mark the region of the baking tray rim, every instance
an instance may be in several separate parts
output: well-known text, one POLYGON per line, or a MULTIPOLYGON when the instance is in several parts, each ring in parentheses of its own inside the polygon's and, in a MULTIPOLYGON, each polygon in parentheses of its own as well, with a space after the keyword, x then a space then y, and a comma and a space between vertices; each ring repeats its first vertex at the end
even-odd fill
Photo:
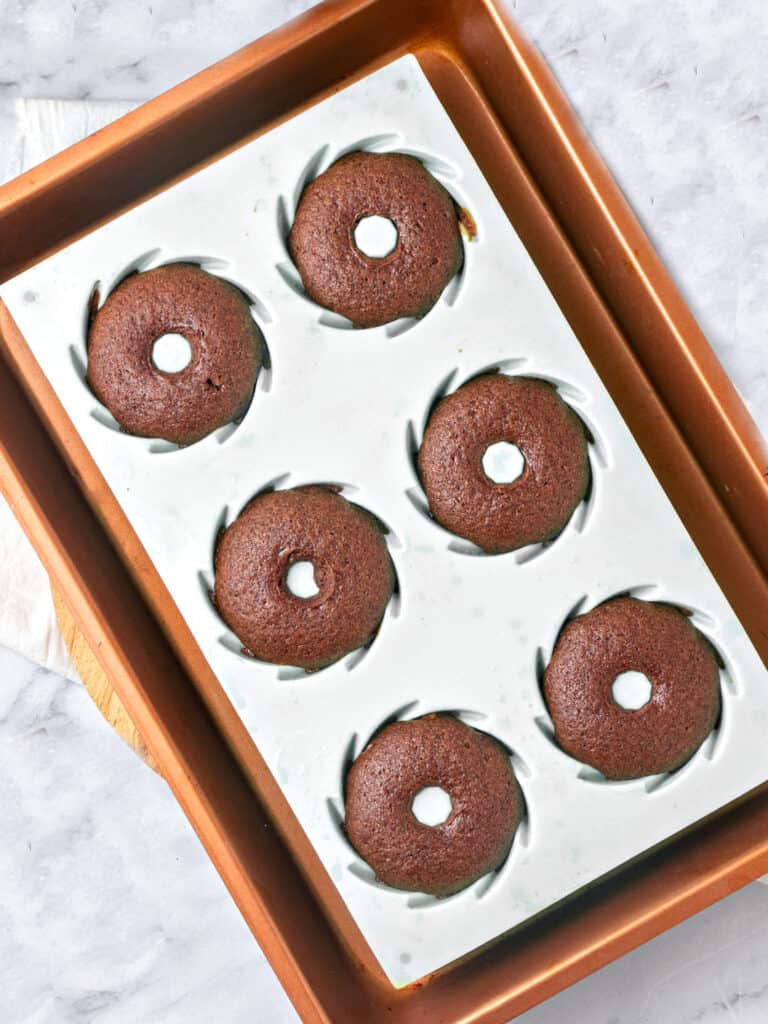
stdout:
MULTIPOLYGON (((18 513, 28 531, 38 543, 38 548, 45 547, 43 553, 54 576, 61 585, 66 597, 74 604, 79 618, 90 639, 109 637, 109 625, 84 593, 76 568, 58 544, 42 509, 37 506, 23 480, 15 470, 13 457, 7 445, 3 445, 3 488, 14 501, 18 513)), ((316 15, 305 15, 292 27, 282 30, 229 59, 237 64, 236 57, 247 61, 258 60, 261 47, 265 56, 273 58, 280 37, 289 41, 294 31, 305 39, 314 32, 322 32, 339 18, 350 16, 364 9, 376 6, 375 0, 351 1, 323 5, 316 15)), ((93 140, 87 140, 63 155, 50 161, 41 169, 29 173, 0 191, 0 223, 4 211, 14 204, 18 196, 49 188, 62 170, 68 172, 82 160, 84 166, 94 158, 92 147, 93 140)), ((730 869, 733 876, 728 883, 743 884, 765 867, 765 842, 752 847, 751 851, 731 862, 730 869)), ((178 752, 174 752, 159 722, 153 722, 150 728, 155 743, 162 751, 165 759, 179 760, 178 752)), ((700 886, 691 886, 685 896, 686 901, 702 899, 705 887, 722 887, 723 878, 702 874, 699 880, 700 886)), ((189 99, 188 92, 194 89, 195 78, 154 103, 160 103, 167 111, 167 105, 173 106, 173 98, 175 93, 182 103, 189 99)), ((127 688, 137 688, 136 679, 130 680, 130 670, 124 663, 115 663, 115 658, 104 653, 104 660, 111 663, 114 670, 127 688)), ((107 145, 113 145, 123 132, 129 136, 133 130, 130 122, 135 115, 130 115, 113 126, 107 145)), ((7 342, 12 330, 7 311, 3 311, 1 328, 7 342)), ((207 89, 209 72, 204 72, 200 77, 203 90, 207 89)), ((191 812, 202 819, 207 816, 201 807, 191 812)), ((288 983, 296 992, 297 982, 295 975, 288 983)), ((503 1007, 505 1003, 495 1001, 494 1014, 503 1007)), ((361 75, 373 69, 370 64, 360 70, 361 75)), ((478 3, 477 8, 491 9, 490 4, 478 3)), ((390 51, 386 59, 392 59, 396 54, 390 51)), ((190 812, 188 799, 182 801, 190 812)), ((280 974, 285 977, 285 964, 280 974)), ((492 1012, 491 1007, 485 1007, 488 1013, 492 1012)), ((672 913, 671 903, 666 909, 672 913)), ((136 703, 136 692, 132 703, 136 703)), ((305 1012, 311 1012, 305 1005, 305 1012)), ((233 67, 234 76, 238 73, 233 67)), ((102 651, 105 645, 99 644, 102 651)), ((497 1018, 488 1016, 488 1020, 497 1018)))

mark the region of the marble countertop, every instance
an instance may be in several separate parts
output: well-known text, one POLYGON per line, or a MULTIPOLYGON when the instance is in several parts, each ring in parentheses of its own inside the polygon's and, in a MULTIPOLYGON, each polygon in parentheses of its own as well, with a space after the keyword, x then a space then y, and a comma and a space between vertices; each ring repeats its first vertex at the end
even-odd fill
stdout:
MULTIPOLYGON (((11 1024, 102 1024, 296 1022, 296 1016, 164 783, 143 766, 106 727, 82 688, 0 649, 0 959, 0 1019, 11 1024)), ((768 82, 764 56, 768 49, 768 7, 763 0, 667 0, 662 15, 646 0, 509 0, 512 10, 545 53, 764 432, 768 433, 768 354, 762 296, 768 276, 768 82)), ((305 0, 74 0, 0 0, 0 182, 15 169, 15 97, 147 99, 311 5, 305 0)), ((754 884, 651 942, 520 1018, 526 1024, 588 1021, 592 1024, 678 1024, 768 1021, 768 888, 754 884)))

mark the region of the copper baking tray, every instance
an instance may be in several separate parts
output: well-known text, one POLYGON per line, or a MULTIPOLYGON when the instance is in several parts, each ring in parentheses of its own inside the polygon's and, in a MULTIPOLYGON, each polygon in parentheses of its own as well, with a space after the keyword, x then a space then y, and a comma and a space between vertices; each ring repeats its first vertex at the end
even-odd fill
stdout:
MULTIPOLYGON (((736 393, 608 172, 588 142, 548 69, 492 0, 330 0, 0 189, 0 281, 6 280, 69 242, 329 94, 409 51, 414 54, 494 190, 764 661, 768 658, 768 498, 766 448, 736 393)), ((458 1024, 503 1022, 768 870, 768 787, 761 787, 699 826, 475 954, 420 983, 396 991, 386 981, 251 741, 224 696, 157 574, 10 317, 0 303, 0 485, 98 656, 304 1021, 458 1024)))

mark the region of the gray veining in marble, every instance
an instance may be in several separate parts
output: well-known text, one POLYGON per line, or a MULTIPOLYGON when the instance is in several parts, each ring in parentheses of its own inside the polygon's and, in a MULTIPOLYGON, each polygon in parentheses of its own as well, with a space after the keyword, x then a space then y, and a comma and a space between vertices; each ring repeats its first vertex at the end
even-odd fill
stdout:
MULTIPOLYGON (((0 650, 0 1020, 15 1024, 175 1024, 234 1024, 295 1022, 294 1013, 165 785, 140 764, 104 724, 81 689, 0 650)), ((768 4, 763 0, 666 0, 518 0, 510 6, 545 53, 763 429, 768 433, 768 351, 763 296, 768 278, 768 137, 768 4)), ((0 0, 0 181, 17 167, 12 101, 18 95, 139 99, 154 95, 309 5, 307 0, 0 0)), ((523 1016, 524 1024, 726 1024, 764 1024, 768 1017, 768 888, 752 885, 523 1016)))
POLYGON ((295 1021, 295 1015, 166 786, 108 729, 83 687, 37 668, 5 650, 0 661, 0 816, 3 840, 0 846, 0 1020, 9 1024, 87 1024, 91 1022, 188 1022, 295 1021))

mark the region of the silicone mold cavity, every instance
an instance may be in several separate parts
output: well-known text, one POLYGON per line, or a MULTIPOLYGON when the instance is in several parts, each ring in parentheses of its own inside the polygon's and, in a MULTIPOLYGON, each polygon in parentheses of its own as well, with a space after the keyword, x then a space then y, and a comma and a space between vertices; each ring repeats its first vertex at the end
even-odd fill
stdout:
POLYGON ((286 472, 266 482, 248 497, 239 507, 239 511, 234 513, 226 505, 213 526, 211 542, 209 567, 198 570, 197 578, 215 619, 219 644, 231 654, 273 674, 280 681, 304 680, 308 677, 315 679, 322 673, 327 673, 342 665, 349 673, 361 663, 378 638, 386 619, 396 619, 400 611, 401 599, 401 585, 396 563, 391 553, 401 545, 397 536, 379 516, 364 506, 358 505, 378 523, 387 542, 394 576, 394 588, 378 629, 364 645, 350 652, 337 661, 318 670, 308 671, 298 666, 278 665, 260 660, 244 647, 241 641, 223 620, 215 604, 215 576, 214 567, 216 547, 221 533, 234 522, 247 505, 258 497, 276 491, 312 486, 330 487, 353 504, 352 496, 358 489, 354 486, 333 481, 300 481, 289 483, 292 473, 286 472))
POLYGON ((587 528, 596 499, 597 480, 601 472, 610 468, 610 458, 607 446, 596 427, 582 410, 588 403, 588 396, 580 389, 566 381, 534 370, 534 360, 527 357, 517 357, 500 360, 457 382, 459 368, 454 368, 444 376, 426 404, 426 410, 419 421, 412 419, 406 425, 405 445, 415 484, 406 490, 408 500, 446 539, 446 549, 457 554, 488 558, 508 558, 519 566, 539 558, 566 534, 583 532, 587 528), (441 400, 475 379, 495 372, 545 381, 552 385, 582 423, 588 443, 589 479, 585 495, 566 524, 554 538, 501 554, 488 553, 469 540, 454 535, 437 521, 432 514, 421 481, 418 466, 418 454, 428 422, 435 408, 441 400))
POLYGON ((648 794, 657 793, 679 777, 704 767, 707 763, 716 761, 723 739, 730 701, 738 696, 739 689, 733 667, 710 634, 718 625, 711 615, 690 605, 670 598, 666 595, 666 588, 659 584, 642 584, 598 599, 586 594, 582 595, 560 622, 552 641, 536 649, 534 670, 538 685, 542 710, 534 717, 539 730, 546 738, 558 757, 564 759, 579 780, 600 786, 637 791, 643 790, 648 794), (575 759, 557 744, 554 727, 544 697, 543 686, 544 672, 564 629, 574 618, 610 601, 623 597, 632 597, 640 600, 669 605, 686 615, 707 641, 716 655, 720 672, 721 710, 713 728, 700 746, 686 762, 674 771, 627 780, 608 779, 598 770, 575 759))
MULTIPOLYGON (((347 318, 319 305, 306 292, 299 272, 291 256, 288 239, 298 205, 306 187, 333 164, 350 153, 362 151, 373 153, 398 152, 418 159, 451 195, 459 213, 465 215, 466 203, 460 195, 456 183, 460 176, 458 168, 440 157, 404 143, 404 136, 399 133, 385 133, 366 137, 340 148, 327 143, 314 152, 299 174, 291 192, 280 194, 276 206, 276 224, 283 246, 285 258, 276 265, 277 272, 289 288, 308 303, 317 313, 317 323, 335 329, 383 333, 386 338, 400 337, 428 317, 431 310, 422 318, 403 318, 378 327, 358 328, 347 318)), ((476 234, 469 235, 460 216, 464 255, 461 267, 444 289, 440 300, 450 306, 454 305, 462 292, 467 273, 470 245, 476 238, 476 234)))
POLYGON ((213 440, 219 444, 224 444, 247 418, 256 392, 270 392, 272 377, 272 360, 264 326, 272 322, 272 317, 265 303, 248 287, 229 276, 230 265, 227 260, 214 257, 171 255, 158 247, 135 257, 118 272, 104 290, 98 279, 92 286, 85 304, 82 339, 78 345, 71 345, 69 351, 72 368, 82 387, 81 394, 90 404, 89 414, 96 422, 151 454, 162 454, 184 451, 213 440), (183 446, 158 438, 143 437, 126 433, 109 410, 95 396, 87 382, 88 342, 92 320, 109 296, 131 275, 177 263, 192 264, 226 282, 239 291, 247 301, 253 318, 262 333, 262 363, 254 390, 243 413, 235 419, 223 425, 193 445, 183 446))
POLYGON ((326 805, 331 822, 341 838, 351 858, 346 865, 346 870, 359 882, 385 892, 409 910, 418 911, 460 901, 477 900, 487 896, 511 868, 516 852, 527 849, 531 843, 531 821, 529 801, 525 792, 525 783, 533 775, 528 762, 501 739, 482 725, 487 724, 488 716, 475 710, 426 708, 420 700, 413 700, 388 714, 361 743, 356 733, 351 736, 343 752, 339 775, 339 792, 326 798, 326 805), (415 720, 428 714, 451 715, 480 732, 486 733, 508 752, 522 796, 523 813, 509 850, 501 864, 461 890, 446 897, 440 897, 396 889, 377 880, 373 871, 357 852, 348 839, 344 824, 344 810, 346 794, 346 779, 351 766, 357 758, 384 729, 395 722, 415 720))

